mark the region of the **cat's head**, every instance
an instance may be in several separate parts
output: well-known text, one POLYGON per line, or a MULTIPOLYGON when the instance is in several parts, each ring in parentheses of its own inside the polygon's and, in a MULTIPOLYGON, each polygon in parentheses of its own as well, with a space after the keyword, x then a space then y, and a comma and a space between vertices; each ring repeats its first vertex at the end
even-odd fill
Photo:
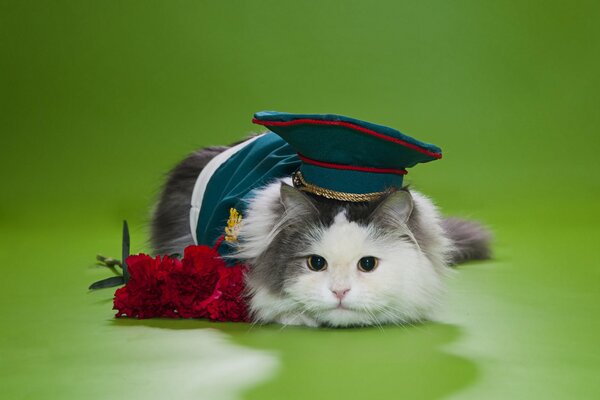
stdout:
POLYGON ((249 205, 239 236, 238 257, 249 264, 248 285, 250 292, 250 308, 258 321, 312 321, 318 325, 341 326, 372 325, 409 322, 426 318, 439 298, 445 266, 444 259, 449 247, 440 227, 436 210, 425 197, 405 190, 391 191, 376 201, 361 203, 340 202, 306 194, 282 182, 276 182, 258 192, 249 205))

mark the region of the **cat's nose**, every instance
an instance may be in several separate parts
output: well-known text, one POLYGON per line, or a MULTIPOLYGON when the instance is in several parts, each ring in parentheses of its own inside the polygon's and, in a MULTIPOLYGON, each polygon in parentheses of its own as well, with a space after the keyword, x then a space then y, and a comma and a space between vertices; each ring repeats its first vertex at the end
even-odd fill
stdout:
POLYGON ((331 290, 336 297, 337 299, 342 300, 350 290, 350 288, 346 288, 348 289, 341 289, 331 290))

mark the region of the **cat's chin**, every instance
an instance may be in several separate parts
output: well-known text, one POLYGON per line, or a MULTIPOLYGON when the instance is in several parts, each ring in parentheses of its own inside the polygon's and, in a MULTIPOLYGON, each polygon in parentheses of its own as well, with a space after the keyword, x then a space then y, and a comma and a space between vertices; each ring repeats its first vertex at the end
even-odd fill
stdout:
POLYGON ((345 327, 362 326, 373 325, 373 321, 365 312, 343 307, 335 307, 319 313, 317 320, 320 325, 335 327, 345 327))

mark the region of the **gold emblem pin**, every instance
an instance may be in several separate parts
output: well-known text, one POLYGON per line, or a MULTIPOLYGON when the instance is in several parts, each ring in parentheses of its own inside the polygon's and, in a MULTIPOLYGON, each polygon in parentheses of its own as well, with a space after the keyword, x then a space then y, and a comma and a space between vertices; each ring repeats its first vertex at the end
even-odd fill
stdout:
POLYGON ((241 226, 242 219, 242 215, 234 208, 230 208, 230 214, 229 218, 227 222, 227 226, 225 229, 225 240, 228 242, 233 242, 237 241, 237 237, 241 226))

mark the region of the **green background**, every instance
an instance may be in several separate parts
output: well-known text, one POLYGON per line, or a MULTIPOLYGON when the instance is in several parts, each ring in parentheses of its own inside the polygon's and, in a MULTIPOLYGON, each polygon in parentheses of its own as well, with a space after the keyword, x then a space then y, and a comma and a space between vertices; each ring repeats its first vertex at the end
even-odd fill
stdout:
POLYGON ((211 398, 442 398, 473 399, 600 398, 600 346, 599 179, 600 3, 593 1, 314 1, 0 1, 0 191, 0 399, 211 398), (494 260, 462 266, 449 282, 449 292, 437 321, 414 327, 332 330, 268 327, 188 321, 115 321, 111 308, 112 290, 87 293, 87 284, 110 275, 92 264, 96 253, 119 255, 121 220, 130 220, 134 252, 147 250, 147 217, 165 172, 189 151, 205 145, 230 143, 253 131, 251 113, 265 109, 304 113, 338 113, 391 126, 444 148, 444 160, 413 168, 406 180, 435 199, 445 213, 481 220, 495 232, 494 260))

